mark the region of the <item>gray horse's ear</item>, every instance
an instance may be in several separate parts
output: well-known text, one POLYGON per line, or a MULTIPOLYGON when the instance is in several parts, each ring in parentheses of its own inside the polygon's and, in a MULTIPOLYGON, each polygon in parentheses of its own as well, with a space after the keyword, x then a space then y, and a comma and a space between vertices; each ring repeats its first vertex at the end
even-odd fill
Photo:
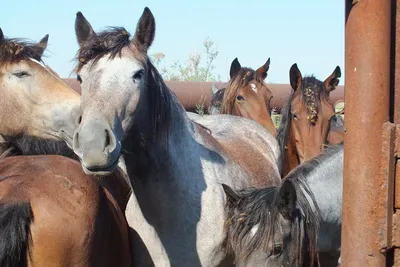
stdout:
POLYGON ((294 63, 291 67, 289 72, 290 80, 291 87, 292 87, 294 91, 298 90, 301 86, 302 79, 302 75, 297 65, 297 63, 294 63))
POLYGON ((285 180, 285 181, 281 187, 279 193, 277 201, 277 208, 284 218, 293 221, 295 212, 297 199, 296 191, 293 184, 290 180, 285 180))
POLYGON ((240 200, 240 196, 231 188, 227 185, 226 184, 222 184, 223 189, 227 197, 228 204, 229 203, 235 205, 236 205, 239 200, 240 200))
POLYGON ((340 80, 339 79, 341 76, 341 70, 339 66, 337 66, 333 72, 324 82, 326 89, 329 92, 333 91, 337 86, 338 85, 340 80))
POLYGON ((81 47, 86 42, 92 38, 92 36, 96 35, 91 25, 81 12, 77 12, 76 14, 75 27, 75 31, 78 42, 81 47))
POLYGON ((155 35, 155 19, 152 13, 148 7, 145 7, 143 12, 137 24, 136 31, 134 37, 132 41, 135 45, 138 48, 145 52, 147 52, 148 49, 151 45, 154 39, 155 35))
POLYGON ((219 89, 214 85, 216 84, 212 84, 211 89, 212 89, 212 93, 213 95, 218 92, 219 89))
POLYGON ((230 69, 230 77, 231 79, 238 73, 241 68, 241 64, 239 62, 237 58, 236 58, 232 61, 230 69))

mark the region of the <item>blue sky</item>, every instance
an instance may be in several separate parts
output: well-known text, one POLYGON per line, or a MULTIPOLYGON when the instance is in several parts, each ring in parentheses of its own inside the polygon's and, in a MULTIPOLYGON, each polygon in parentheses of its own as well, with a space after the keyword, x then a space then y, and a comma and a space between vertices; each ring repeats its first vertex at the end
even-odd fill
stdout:
POLYGON ((156 19, 156 37, 149 54, 161 52, 166 55, 165 64, 170 65, 176 60, 184 62, 192 52, 201 52, 204 39, 208 36, 213 40, 219 53, 215 63, 215 73, 220 75, 222 81, 227 81, 232 60, 237 57, 242 65, 257 69, 270 57, 271 63, 267 81, 271 83, 289 83, 289 69, 293 63, 297 63, 303 75, 312 73, 322 80, 332 73, 337 64, 342 70, 342 78, 340 84, 344 85, 344 1, 326 0, 286 0, 263 0, 231 1, 203 0, 199 1, 159 0, 138 0, 134 1, 116 0, 72 0, 66 1, 20 0, 18 1, 4 1, 0 10, 1 27, 6 37, 22 37, 39 41, 46 33, 50 35, 48 48, 44 61, 63 77, 69 77, 74 65, 74 57, 78 48, 74 30, 76 12, 81 11, 96 31, 108 26, 123 26, 133 35, 138 20, 145 6, 150 8, 156 19))

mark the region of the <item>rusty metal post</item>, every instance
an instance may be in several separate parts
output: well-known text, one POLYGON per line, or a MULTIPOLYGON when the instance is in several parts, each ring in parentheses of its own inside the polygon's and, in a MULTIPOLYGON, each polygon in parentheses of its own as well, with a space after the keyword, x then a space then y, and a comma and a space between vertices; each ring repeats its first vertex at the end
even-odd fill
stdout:
POLYGON ((346 125, 344 154, 343 219, 341 257, 341 266, 346 267, 362 266, 375 267, 383 267, 386 263, 385 253, 381 253, 382 235, 382 221, 385 221, 386 209, 381 193, 383 185, 380 179, 380 157, 382 149, 382 129, 384 122, 388 122, 389 114, 390 68, 390 42, 391 0, 346 0, 346 15, 345 46, 345 66, 346 86, 345 90, 346 108, 346 125))

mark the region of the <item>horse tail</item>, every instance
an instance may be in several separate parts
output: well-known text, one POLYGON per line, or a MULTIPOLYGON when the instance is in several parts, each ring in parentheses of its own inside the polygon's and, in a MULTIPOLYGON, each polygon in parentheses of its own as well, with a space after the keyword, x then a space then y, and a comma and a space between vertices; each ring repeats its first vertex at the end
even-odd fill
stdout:
POLYGON ((30 227, 33 218, 33 214, 30 203, 24 202, 25 203, 12 204, 0 203, 0 267, 12 266, 19 267, 26 267, 28 258, 27 253, 29 250, 29 246, 31 238, 30 227))

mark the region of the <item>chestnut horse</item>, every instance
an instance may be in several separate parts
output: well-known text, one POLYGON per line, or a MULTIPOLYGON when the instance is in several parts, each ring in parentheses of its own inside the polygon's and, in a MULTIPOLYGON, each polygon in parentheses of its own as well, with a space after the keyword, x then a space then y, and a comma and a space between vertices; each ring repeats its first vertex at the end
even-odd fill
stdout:
POLYGON ((201 266, 205 267, 218 266, 225 260, 229 267, 233 264, 224 250, 225 195, 220 184, 225 183, 236 189, 252 186, 277 185, 281 183, 279 172, 279 148, 276 138, 254 121, 240 117, 227 115, 198 116, 198 121, 191 120, 173 92, 167 87, 159 73, 149 59, 147 52, 154 39, 155 31, 155 20, 150 10, 145 8, 136 28, 133 40, 124 28, 112 28, 99 33, 95 32, 82 13, 78 12, 75 23, 76 34, 80 47, 78 54, 77 79, 81 82, 82 94, 82 120, 74 136, 74 151, 81 159, 83 169, 88 173, 108 173, 113 171, 121 155, 124 157, 133 192, 126 211, 128 223, 138 234, 132 244, 135 266, 201 266))
POLYGON ((210 104, 210 114, 226 114, 240 116, 254 120, 268 130, 272 135, 276 137, 277 131, 270 115, 270 101, 272 98, 272 93, 264 81, 267 76, 270 64, 270 59, 267 60, 265 64, 260 67, 255 71, 250 68, 242 67, 237 58, 235 58, 231 64, 230 73, 230 80, 226 88, 224 88, 215 93, 210 104), (216 106, 220 103, 221 105, 219 111, 216 106))
POLYGON ((120 172, 115 172, 110 179, 115 179, 111 185, 105 181, 84 174, 79 162, 66 157, 40 154, 57 154, 71 157, 75 155, 63 141, 70 142, 73 133, 79 122, 80 110, 80 96, 65 84, 42 64, 41 57, 47 45, 48 34, 39 43, 34 44, 16 39, 6 39, 0 28, 0 115, 1 158, 0 163, 0 266, 130 266, 130 256, 127 224, 123 213, 129 196, 129 188, 120 172), (20 156, 34 154, 38 156, 20 156))
POLYGON ((278 140, 281 149, 282 163, 282 177, 286 176, 289 172, 301 163, 314 157, 322 151, 324 146, 328 142, 327 140, 330 130, 332 118, 336 120, 336 116, 334 106, 329 98, 330 92, 334 90, 338 84, 341 76, 341 71, 339 66, 336 67, 333 73, 322 82, 313 76, 307 76, 303 77, 296 64, 293 64, 289 72, 291 86, 293 90, 282 110, 281 115, 281 122, 278 131, 278 140))

